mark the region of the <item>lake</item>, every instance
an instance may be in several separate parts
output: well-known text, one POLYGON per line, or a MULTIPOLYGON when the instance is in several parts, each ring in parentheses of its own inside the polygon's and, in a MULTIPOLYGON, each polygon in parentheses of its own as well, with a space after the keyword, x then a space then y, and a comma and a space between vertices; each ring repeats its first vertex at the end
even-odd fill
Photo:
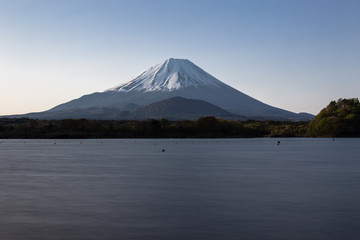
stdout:
POLYGON ((360 239, 360 139, 350 139, 272 138, 255 138, 251 139, 127 139, 55 140, 0 140, 0 239, 8 240, 39 239, 102 239, 204 239, 208 240, 217 239, 312 239, 317 240, 360 239))

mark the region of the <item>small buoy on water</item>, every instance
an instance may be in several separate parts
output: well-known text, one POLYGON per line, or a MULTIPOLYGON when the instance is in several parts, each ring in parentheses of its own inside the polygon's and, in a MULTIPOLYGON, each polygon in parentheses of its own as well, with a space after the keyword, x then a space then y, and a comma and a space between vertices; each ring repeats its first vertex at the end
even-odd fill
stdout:
POLYGON ((165 149, 162 149, 162 152, 165 152, 165 149))

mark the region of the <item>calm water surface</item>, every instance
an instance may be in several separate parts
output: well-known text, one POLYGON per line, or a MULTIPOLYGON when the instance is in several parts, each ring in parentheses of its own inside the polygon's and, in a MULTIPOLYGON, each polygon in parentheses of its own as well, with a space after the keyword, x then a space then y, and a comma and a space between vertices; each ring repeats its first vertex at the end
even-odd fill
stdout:
POLYGON ((280 146, 275 145, 278 139, 229 139, 193 140, 189 139, 171 140, 152 139, 64 140, 0 140, 0 240, 51 239, 170 239, 277 239, 337 239, 360 239, 360 139, 304 139, 280 139, 280 146))

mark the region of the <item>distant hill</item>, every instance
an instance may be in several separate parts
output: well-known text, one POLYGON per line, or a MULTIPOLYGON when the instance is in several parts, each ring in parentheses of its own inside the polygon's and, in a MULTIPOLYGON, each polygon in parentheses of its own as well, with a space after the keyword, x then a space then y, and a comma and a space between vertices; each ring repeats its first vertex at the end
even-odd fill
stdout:
POLYGON ((188 99, 180 97, 171 98, 156 102, 151 104, 144 107, 141 107, 131 113, 132 118, 137 119, 143 119, 152 118, 157 119, 164 118, 172 120, 180 120, 182 119, 195 120, 201 117, 208 116, 213 116, 218 118, 229 119, 246 119, 243 117, 238 116, 205 101, 200 100, 188 99))
POLYGON ((353 98, 351 99, 340 99, 337 101, 333 101, 317 115, 314 118, 309 124, 308 129, 308 135, 316 137, 360 137, 360 104, 358 98, 353 98))

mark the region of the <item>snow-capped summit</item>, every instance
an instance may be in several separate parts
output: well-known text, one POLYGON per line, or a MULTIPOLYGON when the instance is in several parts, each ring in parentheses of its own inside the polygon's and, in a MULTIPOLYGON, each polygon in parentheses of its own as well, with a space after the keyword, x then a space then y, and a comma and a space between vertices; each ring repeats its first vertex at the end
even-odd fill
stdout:
POLYGON ((205 87, 220 88, 224 84, 220 81, 197 66, 187 59, 178 59, 170 58, 161 63, 154 66, 143 72, 139 75, 135 77, 128 82, 107 90, 105 91, 119 91, 117 92, 126 91, 124 92, 133 91, 139 91, 143 92, 154 91, 170 91, 182 89, 188 87, 195 87, 197 88, 207 86, 205 87))

